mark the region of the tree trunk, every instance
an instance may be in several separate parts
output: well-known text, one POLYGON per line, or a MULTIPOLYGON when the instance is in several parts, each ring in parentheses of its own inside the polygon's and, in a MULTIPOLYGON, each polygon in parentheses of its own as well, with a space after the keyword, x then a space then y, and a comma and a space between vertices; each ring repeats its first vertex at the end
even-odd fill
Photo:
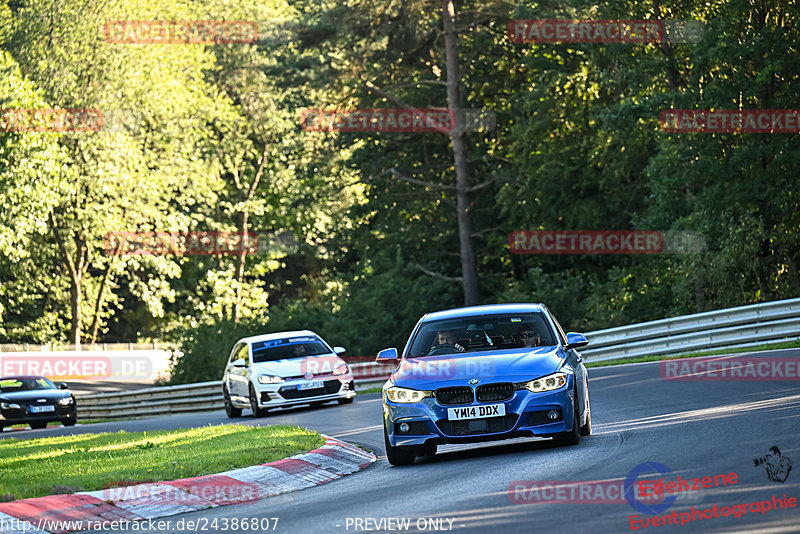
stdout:
POLYGON ((455 12, 453 0, 442 0, 442 12, 445 42, 447 79, 446 83, 448 108, 454 113, 457 120, 456 125, 450 135, 453 152, 456 177, 456 191, 463 292, 465 305, 475 305, 480 303, 480 291, 473 240, 472 212, 469 191, 470 180, 467 159, 467 148, 460 110, 459 77, 459 65, 457 45, 458 37, 455 28, 455 12))
POLYGON ((60 251, 66 264, 70 282, 70 294, 71 321, 70 336, 71 340, 76 346, 76 350, 80 350, 82 331, 82 313, 81 309, 82 299, 82 281, 83 275, 88 267, 88 250, 85 242, 77 233, 74 238, 76 249, 76 256, 74 260, 67 249, 54 216, 51 211, 50 219, 54 235, 60 251))

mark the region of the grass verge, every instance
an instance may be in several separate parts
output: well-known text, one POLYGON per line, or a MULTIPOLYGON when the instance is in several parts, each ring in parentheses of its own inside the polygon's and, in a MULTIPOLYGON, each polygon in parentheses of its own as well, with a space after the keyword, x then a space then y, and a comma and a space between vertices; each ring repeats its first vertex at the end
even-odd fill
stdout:
POLYGON ((126 432, 91 434, 23 440, 11 438, 0 440, 0 492, 8 500, 10 495, 17 499, 81 491, 91 491, 142 481, 162 481, 205 475, 270 462, 319 447, 325 442, 319 434, 302 428, 285 426, 251 427, 243 425, 219 425, 199 428, 148 432, 126 432))
POLYGON ((677 359, 694 358, 699 357, 732 354, 739 352, 754 352, 766 350, 773 350, 800 347, 800 340, 752 346, 750 347, 745 347, 721 349, 706 351, 700 351, 674 356, 649 356, 603 362, 585 362, 586 367, 602 367, 633 363, 638 363, 677 359))

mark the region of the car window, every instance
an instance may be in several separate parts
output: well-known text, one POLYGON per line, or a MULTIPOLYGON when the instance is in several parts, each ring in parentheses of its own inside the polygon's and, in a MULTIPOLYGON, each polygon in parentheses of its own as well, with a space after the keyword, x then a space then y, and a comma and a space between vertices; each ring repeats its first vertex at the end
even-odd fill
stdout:
POLYGON ((241 350, 242 344, 237 344, 232 351, 231 354, 229 361, 231 364, 235 361, 240 357, 239 354, 241 350))
POLYGON ((566 346, 567 342, 566 335, 563 329, 560 324, 556 318, 549 309, 547 311, 549 316, 552 320, 555 326, 556 326, 556 330, 558 335, 561 340, 562 345, 566 346))
POLYGON ((422 324, 412 342, 409 356, 414 357, 461 352, 522 348, 536 346, 556 346, 556 338, 544 315, 540 312, 467 316, 458 318, 427 322, 422 324))
POLYGON ((0 379, 0 392, 8 393, 6 392, 33 390, 52 389, 56 388, 53 383, 44 377, 36 377, 34 378, 22 378, 0 379))
POLYGON ((323 341, 316 337, 310 336, 302 336, 300 337, 288 338, 258 342, 253 342, 253 362, 255 363, 326 354, 333 352, 323 341))

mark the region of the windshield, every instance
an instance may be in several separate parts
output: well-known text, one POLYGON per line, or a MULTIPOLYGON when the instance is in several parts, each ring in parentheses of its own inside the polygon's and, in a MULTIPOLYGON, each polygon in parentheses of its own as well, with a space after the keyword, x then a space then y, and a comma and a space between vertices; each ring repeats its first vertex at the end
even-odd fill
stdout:
POLYGON ((254 342, 252 345, 253 362, 255 363, 302 357, 313 356, 332 353, 332 351, 327 345, 318 338, 311 336, 303 336, 305 337, 288 338, 258 342, 254 342))
POLYGON ((556 345, 555 337, 543 314, 539 312, 532 313, 465 316, 460 318, 426 322, 421 326, 412 343, 408 357, 416 357, 465 352, 545 346, 556 345))
POLYGON ((51 389, 55 389, 54 384, 44 377, 36 377, 32 378, 4 378, 0 379, 0 393, 6 393, 18 391, 51 389))

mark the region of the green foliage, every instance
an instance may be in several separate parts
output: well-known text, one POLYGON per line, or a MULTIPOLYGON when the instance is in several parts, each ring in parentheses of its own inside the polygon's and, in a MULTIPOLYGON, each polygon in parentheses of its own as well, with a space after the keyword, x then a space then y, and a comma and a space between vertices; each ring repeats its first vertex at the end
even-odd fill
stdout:
MULTIPOLYGON (((298 122, 304 108, 398 107, 397 100, 421 107, 444 107, 446 73, 439 3, 416 0, 388 4, 363 1, 182 2, 156 5, 142 0, 119 0, 91 6, 70 0, 28 0, 0 7, 0 99, 3 107, 100 107, 135 113, 137 120, 116 132, 0 135, 0 337, 4 341, 62 341, 74 335, 69 324, 77 313, 84 333, 99 322, 98 340, 130 341, 159 338, 182 343, 173 382, 217 379, 235 340, 249 334, 309 328, 354 355, 369 355, 388 346, 402 346, 415 322, 426 312, 461 305, 459 246, 452 152, 448 136, 432 133, 365 134, 304 131, 298 122), (296 242, 274 243, 240 263, 236 256, 107 256, 101 246, 108 231, 239 230, 246 223, 249 230, 287 232, 296 242), (263 39, 256 45, 113 45, 102 40, 97 21, 127 18, 214 18, 258 20, 263 39), (85 273, 78 281, 70 274, 68 258, 79 260, 85 243, 85 273)), ((466 134, 477 261, 484 302, 545 301, 569 330, 587 330, 800 295, 800 207, 797 172, 800 167, 800 138, 792 134, 678 134, 661 132, 657 119, 661 109, 797 108, 800 28, 794 3, 781 0, 610 4, 576 0, 564 3, 456 2, 462 106, 492 110, 498 119, 494 131, 466 134), (697 19, 706 25, 701 42, 673 44, 520 44, 509 41, 507 25, 512 18, 626 18, 697 19), (703 235, 707 249, 703 254, 518 256, 507 250, 508 233, 523 229, 693 231, 703 235)))

